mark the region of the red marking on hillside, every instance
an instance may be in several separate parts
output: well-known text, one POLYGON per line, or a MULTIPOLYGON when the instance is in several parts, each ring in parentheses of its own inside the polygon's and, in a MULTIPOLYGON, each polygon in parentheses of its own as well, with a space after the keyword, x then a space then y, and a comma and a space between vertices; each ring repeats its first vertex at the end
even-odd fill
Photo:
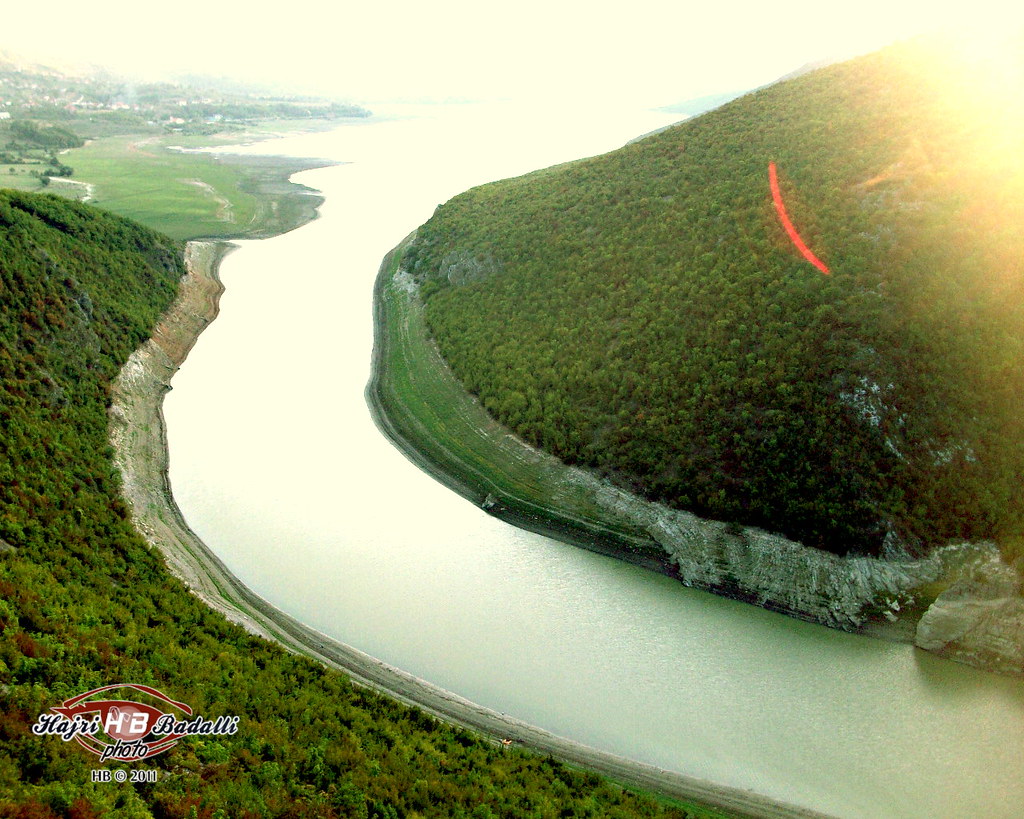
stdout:
POLYGON ((813 265, 826 275, 830 275, 830 270, 806 245, 793 225, 787 214, 782 198, 778 182, 776 162, 769 162, 769 180, 775 207, 780 220, 790 239, 807 261, 813 265))

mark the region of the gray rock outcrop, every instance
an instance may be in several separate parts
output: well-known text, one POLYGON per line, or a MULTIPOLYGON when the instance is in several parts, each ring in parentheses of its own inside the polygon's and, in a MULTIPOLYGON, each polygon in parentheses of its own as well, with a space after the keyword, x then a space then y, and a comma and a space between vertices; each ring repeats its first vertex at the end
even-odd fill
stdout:
POLYGON ((915 644, 921 648, 964 663, 1004 673, 1024 673, 1024 599, 1021 595, 1021 581, 1017 572, 1001 560, 997 550, 993 549, 979 553, 963 567, 959 578, 940 594, 918 622, 915 644))
POLYGON ((760 529, 707 520, 645 500, 605 484, 597 490, 597 500, 606 510, 637 524, 664 548, 678 568, 681 581, 688 585, 725 592, 778 611, 849 631, 859 628, 873 616, 883 615, 896 620, 916 588, 940 578, 945 564, 940 554, 923 559, 887 560, 873 557, 841 556, 814 549, 760 529))

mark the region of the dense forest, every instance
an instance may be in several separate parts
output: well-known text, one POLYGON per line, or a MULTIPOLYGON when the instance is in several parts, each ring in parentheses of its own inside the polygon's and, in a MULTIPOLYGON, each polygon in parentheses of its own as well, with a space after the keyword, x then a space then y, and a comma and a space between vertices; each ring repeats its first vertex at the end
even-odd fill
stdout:
POLYGON ((492 413, 528 441, 656 500, 715 519, 763 527, 834 553, 919 553, 954 539, 995 538, 1011 551, 1022 529, 1024 460, 1024 254, 1024 49, 1019 37, 978 48, 939 38, 915 40, 773 85, 611 153, 473 189, 437 209, 403 260, 419 283, 431 332, 455 373, 492 413), (775 162, 787 212, 805 242, 831 269, 825 276, 800 256, 773 206, 768 169, 775 162))
POLYGON ((484 740, 374 693, 353 687, 346 677, 246 633, 194 598, 132 529, 106 439, 110 381, 174 296, 183 271, 181 246, 156 233, 92 207, 44 195, 0 191, 0 816, 28 819, 110 817, 355 817, 444 816, 448 817, 687 816, 691 813, 636 794, 552 760, 484 740), (207 716, 238 715, 241 719, 236 735, 190 739, 141 765, 159 771, 153 783, 91 783, 98 760, 75 743, 30 733, 39 715, 77 693, 120 682, 153 686, 207 716))

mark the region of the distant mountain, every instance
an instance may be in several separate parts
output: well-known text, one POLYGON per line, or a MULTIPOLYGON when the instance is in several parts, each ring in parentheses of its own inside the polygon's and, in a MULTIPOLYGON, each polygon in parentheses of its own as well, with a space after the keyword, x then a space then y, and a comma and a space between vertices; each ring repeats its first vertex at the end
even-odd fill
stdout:
POLYGON ((88 82, 102 82, 118 79, 117 75, 97 63, 85 63, 67 60, 56 56, 34 57, 20 53, 15 50, 0 48, 0 70, 12 70, 22 74, 54 81, 88 82))
POLYGON ((676 113, 691 116, 696 116, 719 107, 747 93, 745 90, 740 90, 703 96, 664 106, 657 109, 668 113, 676 113))
POLYGON ((691 98, 680 102, 659 107, 657 110, 669 113, 678 113, 693 117, 715 109, 744 95, 776 83, 786 81, 837 62, 833 59, 822 59, 805 64, 772 82, 753 89, 736 90, 691 98))
POLYGON ((826 58, 806 63, 779 78, 774 82, 783 82, 797 78, 809 73, 839 62, 839 59, 826 58))
POLYGON ((776 83, 611 154, 474 189, 440 207, 404 259, 420 283, 430 328, 452 369, 490 412, 530 442, 661 502, 719 520, 756 525, 832 552, 924 551, 958 539, 996 539, 1009 551, 1024 533, 1024 240, 1024 157, 1018 140, 1024 113, 1024 50, 1019 34, 980 49, 948 39, 916 40, 776 83), (777 191, 773 194, 769 166, 777 168, 777 191))

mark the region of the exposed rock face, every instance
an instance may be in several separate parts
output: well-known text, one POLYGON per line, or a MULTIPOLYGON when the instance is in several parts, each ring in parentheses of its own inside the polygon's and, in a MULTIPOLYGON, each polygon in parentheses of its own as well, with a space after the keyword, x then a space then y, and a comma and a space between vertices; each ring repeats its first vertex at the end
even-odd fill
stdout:
POLYGON ((959 578, 938 597, 921 619, 917 628, 916 645, 954 660, 1004 673, 1024 673, 1024 600, 1021 596, 1021 585, 1018 573, 1001 561, 995 548, 976 555, 964 568, 959 578))
POLYGON ((750 600, 762 606, 841 629, 855 630, 880 613, 894 620, 916 588, 941 578, 948 562, 940 552, 925 559, 888 560, 868 557, 842 557, 809 547, 753 527, 745 527, 701 519, 695 515, 656 504, 604 484, 597 491, 597 500, 606 510, 625 517, 642 528, 667 551, 678 568, 681 580, 687 585, 721 591, 750 600))
POLYGON ((937 582, 950 583, 916 624, 916 646, 954 660, 1000 673, 1024 674, 1024 601, 1019 573, 1002 561, 998 548, 991 542, 955 544, 939 549, 925 559, 889 559, 836 555, 813 549, 762 530, 702 519, 690 513, 673 510, 603 484, 595 490, 598 502, 608 511, 639 525, 671 555, 683 583, 747 599, 764 607, 845 630, 858 630, 881 615, 891 621, 897 620, 924 585, 937 582))

